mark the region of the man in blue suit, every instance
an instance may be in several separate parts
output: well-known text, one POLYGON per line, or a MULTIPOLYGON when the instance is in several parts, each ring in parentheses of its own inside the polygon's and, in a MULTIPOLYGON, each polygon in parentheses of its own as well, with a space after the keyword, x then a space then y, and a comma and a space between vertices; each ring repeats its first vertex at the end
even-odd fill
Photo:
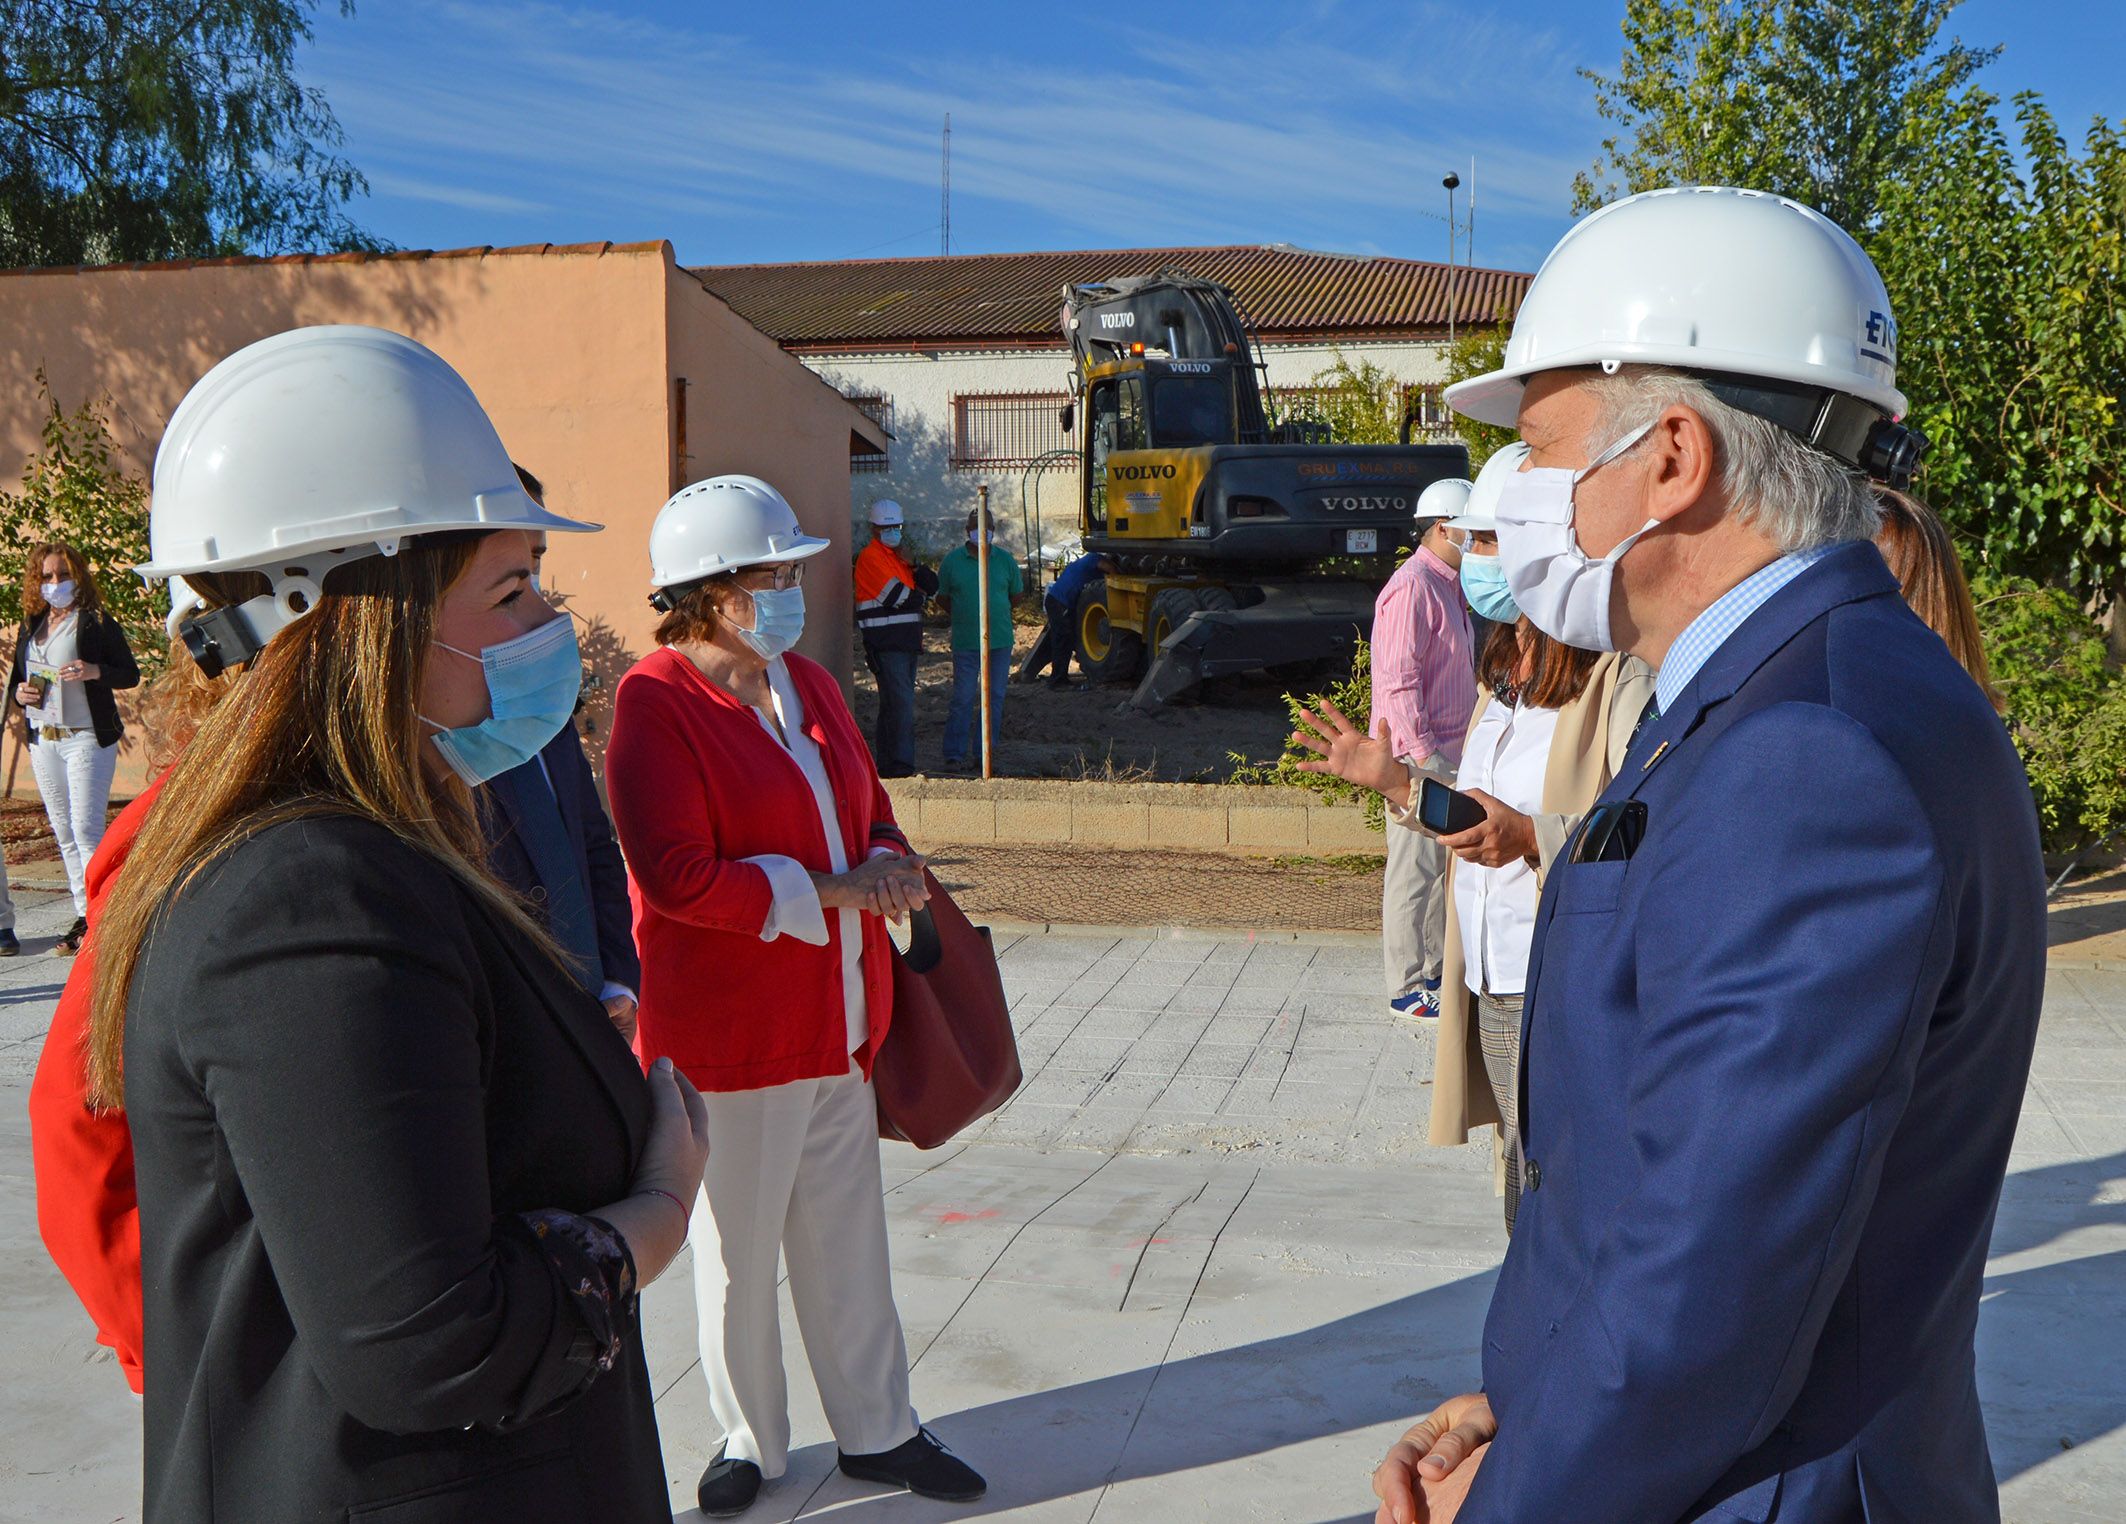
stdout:
MULTIPOLYGON (((532 761, 495 777, 479 791, 482 824, 489 846, 489 865, 500 879, 529 900, 574 967, 584 988, 601 999, 620 1034, 633 1040, 640 966, 632 935, 632 915, 625 865, 573 721, 532 761)), ((541 483, 520 466, 519 476, 529 494, 543 504, 541 483)), ((546 547, 541 536, 535 537, 534 574, 546 547)))
POLYGON ((1695 188, 1630 197, 1580 222, 1541 268, 1499 370, 1448 391, 1465 415, 1518 427, 1531 456, 1499 505, 1501 559, 1522 612, 1567 643, 1633 652, 1660 667, 1656 696, 1619 773, 1547 880, 1528 979, 1521 1104, 1524 1197, 1483 1335, 1484 1392, 1453 1399, 1408 1433, 1375 1475, 1384 1521, 1652 1524, 1704 1518, 1797 1524, 1958 1524, 2000 1517, 1974 1378, 1974 1334, 1988 1241, 2034 1043, 2044 975, 2043 881, 2035 813, 2017 757, 1987 701, 1941 642, 1909 612, 1874 546, 1869 475, 1900 479, 1923 443, 1897 425, 1893 320, 1879 277, 1853 241, 1814 211, 1769 195, 1695 188))

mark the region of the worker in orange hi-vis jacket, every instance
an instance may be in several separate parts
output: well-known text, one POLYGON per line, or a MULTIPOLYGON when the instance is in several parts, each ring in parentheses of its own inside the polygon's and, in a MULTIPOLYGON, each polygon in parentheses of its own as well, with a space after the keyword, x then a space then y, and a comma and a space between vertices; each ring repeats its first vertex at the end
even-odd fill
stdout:
POLYGON ((916 665, 921 651, 921 617, 925 601, 939 586, 935 572, 907 561, 900 549, 905 518, 901 506, 889 498, 872 504, 868 516, 872 536, 857 557, 854 573, 855 617, 867 664, 876 679, 879 701, 873 747, 879 774, 886 779, 914 774, 914 705, 916 665))

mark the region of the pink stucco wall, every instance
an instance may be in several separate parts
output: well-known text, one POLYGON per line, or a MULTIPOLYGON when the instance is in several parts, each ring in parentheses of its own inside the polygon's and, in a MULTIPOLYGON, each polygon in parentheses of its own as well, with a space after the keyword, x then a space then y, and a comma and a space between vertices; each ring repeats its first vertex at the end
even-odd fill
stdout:
POLYGON ((600 686, 590 693, 586 729, 599 747, 616 678, 650 648, 655 616, 646 604, 648 527, 675 484, 723 471, 744 470, 772 480, 792 497, 808 527, 837 539, 806 588, 813 613, 801 648, 846 678, 849 664, 848 465, 850 431, 872 426, 811 372, 733 314, 675 264, 668 243, 297 261, 240 261, 0 275, 0 368, 12 381, 0 402, 0 481, 12 481, 37 448, 38 414, 31 373, 43 366, 63 407, 104 398, 127 465, 146 478, 165 422, 188 386, 215 362, 248 342, 299 325, 353 322, 393 328, 429 345, 459 370, 481 398, 511 453, 545 482, 553 509, 606 524, 602 535, 554 537, 545 580, 575 615, 600 686), (687 378, 686 463, 676 460, 675 376, 687 378))

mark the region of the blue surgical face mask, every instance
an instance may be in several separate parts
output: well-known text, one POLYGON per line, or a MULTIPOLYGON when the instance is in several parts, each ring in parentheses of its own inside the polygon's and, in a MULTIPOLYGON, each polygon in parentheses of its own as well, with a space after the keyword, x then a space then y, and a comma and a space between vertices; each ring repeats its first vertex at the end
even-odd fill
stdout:
POLYGON ((877 531, 877 537, 880 542, 889 548, 897 548, 902 539, 902 530, 898 528, 883 528, 877 531))
POLYGON ((788 588, 749 590, 754 612, 754 623, 752 629, 735 629, 740 638, 765 660, 773 660, 793 647, 801 635, 806 620, 802 585, 788 588))
POLYGON ((519 637, 484 648, 477 654, 437 641, 439 648, 482 665, 489 694, 490 715, 475 725, 448 729, 422 717, 436 732, 431 739, 454 772, 470 785, 478 785, 532 760, 568 725, 581 689, 581 662, 572 620, 564 614, 519 637))
POLYGON ((1459 575, 1463 590, 1472 608, 1487 621, 1504 624, 1517 621, 1520 612, 1515 602, 1502 564, 1496 555, 1479 555, 1465 549, 1461 559, 1459 575))

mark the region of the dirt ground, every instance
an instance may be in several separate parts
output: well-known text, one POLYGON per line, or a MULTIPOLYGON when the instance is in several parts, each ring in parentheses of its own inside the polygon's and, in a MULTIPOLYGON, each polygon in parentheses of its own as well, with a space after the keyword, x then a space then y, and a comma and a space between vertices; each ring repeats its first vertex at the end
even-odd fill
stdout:
MULTIPOLYGON (((1270 761, 1280 752, 1288 729, 1282 695, 1298 681, 1291 674, 1258 673, 1215 680, 1194 697, 1150 715, 1122 712, 1134 685, 1126 684, 1053 691, 1042 682, 1011 684, 1006 694, 1001 746, 993 764, 997 777, 1123 780, 1224 783, 1234 768, 1228 753, 1239 752, 1252 761, 1270 761)), ((952 681, 948 630, 941 620, 925 625, 923 654, 917 669, 916 766, 922 773, 939 770, 952 681)), ((877 690, 858 646, 855 664, 855 713, 867 738, 874 732, 877 690)), ((1015 626, 1014 669, 1041 635, 1040 625, 1015 626)))
POLYGON ((1244 858, 1226 854, 1082 847, 942 847, 931 858, 932 871, 970 916, 1060 924, 1272 930, 1342 930, 1378 932, 1381 921, 1381 861, 1377 858, 1244 858))

